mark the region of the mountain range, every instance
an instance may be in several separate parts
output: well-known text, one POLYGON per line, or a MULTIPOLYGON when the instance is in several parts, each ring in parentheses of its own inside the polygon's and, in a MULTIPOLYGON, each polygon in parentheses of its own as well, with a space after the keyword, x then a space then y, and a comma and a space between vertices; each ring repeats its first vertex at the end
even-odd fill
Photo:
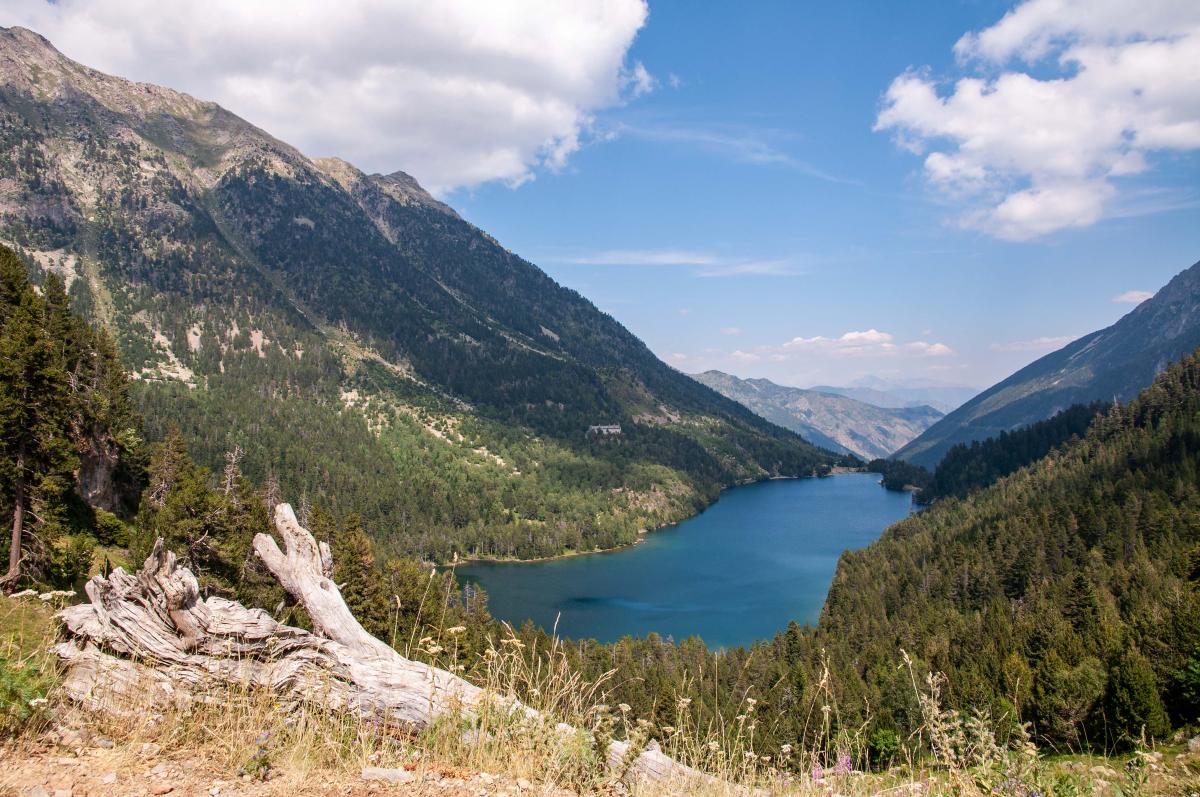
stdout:
POLYGON ((1000 433, 1046 419, 1071 406, 1099 401, 1128 401, 1148 386, 1168 365, 1192 353, 1200 344, 1200 262, 1174 277, 1166 286, 1111 326, 1082 337, 1028 365, 954 410, 896 453, 896 457, 933 469, 953 445, 994 437, 1000 433))
POLYGON ((726 396, 739 402, 766 419, 799 433, 812 442, 830 449, 853 454, 866 460, 887 457, 942 417, 942 412, 925 405, 884 407, 831 392, 782 386, 765 379, 744 379, 716 370, 710 370, 692 377, 726 396))
POLYGON ((469 223, 402 172, 369 175, 336 158, 311 158, 219 106, 166 88, 111 77, 72 61, 31 30, 0 28, 0 237, 25 260, 35 281, 51 270, 63 276, 75 307, 111 331, 139 384, 135 394, 152 438, 178 425, 199 462, 218 469, 232 457, 249 475, 275 482, 286 497, 361 512, 386 549, 434 558, 464 555, 532 556, 632 542, 641 530, 691 515, 729 485, 778 475, 807 475, 827 468, 839 459, 669 367, 623 326, 469 223), (620 426, 620 435, 588 434, 597 425, 620 426))
POLYGON ((858 379, 843 387, 823 385, 811 386, 809 390, 845 396, 880 407, 888 408, 930 406, 944 413, 950 412, 978 394, 979 390, 973 387, 945 384, 928 380, 913 380, 900 383, 869 376, 858 379))

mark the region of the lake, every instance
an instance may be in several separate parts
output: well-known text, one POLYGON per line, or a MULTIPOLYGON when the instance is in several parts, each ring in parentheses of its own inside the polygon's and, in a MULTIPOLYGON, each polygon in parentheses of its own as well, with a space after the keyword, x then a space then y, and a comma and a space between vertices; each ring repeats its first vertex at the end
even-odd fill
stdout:
POLYGON ((640 544, 622 550, 528 563, 502 562, 471 562, 456 567, 460 582, 481 585, 488 593, 492 615, 518 626, 528 618, 550 630, 556 623, 560 637, 612 641, 626 635, 643 636, 653 632, 679 640, 698 634, 712 647, 732 647, 771 637, 792 621, 816 623, 842 550, 861 548, 876 540, 887 526, 907 516, 911 510, 910 494, 884 490, 877 474, 852 473, 818 479, 776 480, 726 490, 718 501, 702 513, 675 526, 648 533, 640 544))

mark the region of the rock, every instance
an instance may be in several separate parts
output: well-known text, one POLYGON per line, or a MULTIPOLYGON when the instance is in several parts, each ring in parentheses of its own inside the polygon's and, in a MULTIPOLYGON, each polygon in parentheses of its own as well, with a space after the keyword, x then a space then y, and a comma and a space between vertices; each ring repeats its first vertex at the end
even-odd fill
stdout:
POLYGON ((71 789, 55 789, 53 793, 53 797, 73 797, 71 789))
POLYGON ((50 793, 43 785, 35 785, 27 791, 29 797, 51 797, 50 793))
POLYGON ((532 785, 530 781, 524 778, 519 778, 517 781, 517 785, 519 789, 524 790, 528 790, 532 788, 532 785))
POLYGON ((115 772, 111 772, 104 775, 101 779, 101 783, 104 785, 111 785, 115 783, 117 778, 117 774, 115 772))
POLYGON ((93 740, 93 744, 98 747, 105 749, 111 749, 116 745, 112 740, 102 736, 98 736, 93 740))
POLYGON ((171 793, 175 788, 172 784, 164 783, 159 783, 151 786, 151 794, 160 796, 171 793))
POLYGON ((366 781, 384 782, 394 785, 416 781, 416 774, 401 768, 369 767, 364 767, 361 772, 361 778, 366 781))
POLYGON ((1188 740, 1188 748, 1189 752, 1196 753, 1200 753, 1200 734, 1188 740))
POLYGON ((150 774, 154 776, 161 776, 165 774, 167 770, 167 764, 159 762, 155 767, 150 770, 150 774))

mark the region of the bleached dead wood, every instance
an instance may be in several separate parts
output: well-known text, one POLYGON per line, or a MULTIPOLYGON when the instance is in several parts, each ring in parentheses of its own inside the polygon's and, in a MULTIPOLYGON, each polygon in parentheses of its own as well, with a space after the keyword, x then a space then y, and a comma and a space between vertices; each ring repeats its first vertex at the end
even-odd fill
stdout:
MULTIPOLYGON (((67 670, 63 688, 70 697, 94 710, 118 712, 147 698, 161 703, 197 701, 232 685, 268 688, 287 701, 307 701, 414 732, 426 728, 438 717, 476 711, 497 697, 447 671, 405 658, 366 631, 350 612, 331 577, 331 552, 299 524, 289 504, 276 507, 275 526, 283 542, 283 551, 272 536, 260 534, 254 539, 254 551, 289 594, 306 609, 316 633, 280 624, 266 613, 217 596, 201 599, 196 579, 159 540, 140 571, 132 575, 120 568, 90 580, 85 589, 90 602, 70 607, 62 612, 68 638, 54 649, 67 670)), ((703 776, 651 747, 630 760, 628 743, 613 741, 608 750, 610 767, 627 780, 664 780, 703 776)), ((536 710, 509 702, 506 709, 538 719, 536 710)))

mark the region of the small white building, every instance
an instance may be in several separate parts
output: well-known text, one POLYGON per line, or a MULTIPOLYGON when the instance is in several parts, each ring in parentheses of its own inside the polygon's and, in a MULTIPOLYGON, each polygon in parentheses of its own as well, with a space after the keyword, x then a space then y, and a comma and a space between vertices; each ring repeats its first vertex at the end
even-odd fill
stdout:
POLYGON ((611 425, 593 425, 588 428, 588 435, 621 435, 622 429, 618 423, 611 425))

